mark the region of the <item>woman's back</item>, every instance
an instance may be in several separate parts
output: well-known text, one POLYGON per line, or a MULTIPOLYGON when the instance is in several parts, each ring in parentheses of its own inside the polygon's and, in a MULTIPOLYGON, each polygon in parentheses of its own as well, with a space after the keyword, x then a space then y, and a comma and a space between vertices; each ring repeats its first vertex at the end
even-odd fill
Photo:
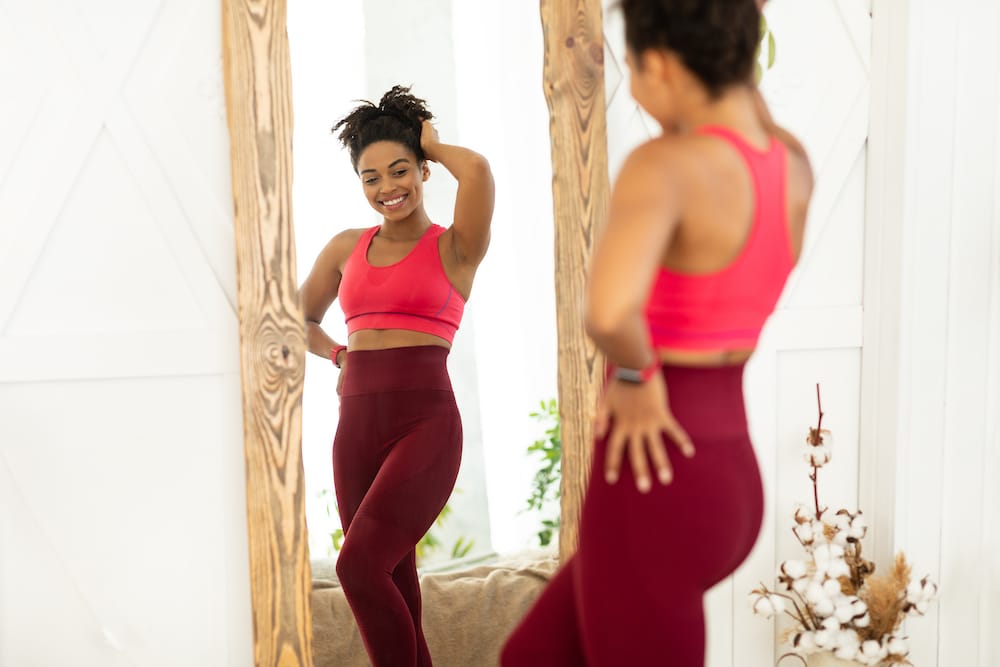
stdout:
POLYGON ((685 136, 667 136, 654 141, 662 145, 662 159, 680 163, 677 172, 683 175, 684 202, 673 234, 662 251, 660 265, 645 309, 653 344, 666 360, 699 364, 742 361, 755 347, 762 325, 772 311, 800 251, 811 184, 809 168, 796 143, 790 147, 759 128, 751 128, 746 136, 728 126, 706 125, 685 136))

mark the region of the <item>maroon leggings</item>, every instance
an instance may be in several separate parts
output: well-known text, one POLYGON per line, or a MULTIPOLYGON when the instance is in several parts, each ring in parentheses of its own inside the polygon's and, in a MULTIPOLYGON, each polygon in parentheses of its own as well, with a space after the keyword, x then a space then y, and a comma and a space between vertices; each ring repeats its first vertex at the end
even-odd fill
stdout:
POLYGON ((663 366, 672 411, 691 437, 697 452, 692 459, 685 459, 674 446, 668 447, 675 478, 667 487, 656 483, 649 494, 638 493, 626 456, 619 482, 611 486, 604 481, 605 441, 596 441, 590 480, 582 511, 579 550, 561 569, 508 640, 501 657, 503 667, 547 666, 638 667, 703 667, 705 646, 703 594, 735 570, 751 551, 762 522, 763 488, 745 420, 741 366, 703 369, 663 366))
POLYGON ((462 427, 446 366, 448 350, 438 345, 348 352, 342 396, 340 419, 333 446, 333 470, 338 509, 346 536, 335 568, 366 648, 374 667, 424 667, 432 664, 421 626, 421 599, 414 548, 436 519, 452 492, 461 461, 462 427))

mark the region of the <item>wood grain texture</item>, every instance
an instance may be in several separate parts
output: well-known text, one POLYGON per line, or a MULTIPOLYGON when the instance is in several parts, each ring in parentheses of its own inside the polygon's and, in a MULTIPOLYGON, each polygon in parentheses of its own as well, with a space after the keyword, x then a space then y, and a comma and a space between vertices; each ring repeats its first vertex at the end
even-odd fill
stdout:
POLYGON ((573 554, 577 546, 579 517, 589 473, 593 418, 604 375, 604 358, 584 332, 583 321, 586 278, 594 241, 606 219, 610 189, 607 158, 602 10, 600 0, 541 0, 540 5, 544 36, 544 91, 550 113, 555 231, 555 267, 558 343, 558 385, 563 441, 560 555, 563 561, 573 554))
POLYGON ((301 451, 301 413, 305 355, 305 332, 298 296, 291 211, 292 163, 292 105, 285 0, 222 0, 227 114, 230 134, 240 322, 242 383, 255 666, 312 667, 310 591, 311 580, 304 508, 304 484, 301 451))

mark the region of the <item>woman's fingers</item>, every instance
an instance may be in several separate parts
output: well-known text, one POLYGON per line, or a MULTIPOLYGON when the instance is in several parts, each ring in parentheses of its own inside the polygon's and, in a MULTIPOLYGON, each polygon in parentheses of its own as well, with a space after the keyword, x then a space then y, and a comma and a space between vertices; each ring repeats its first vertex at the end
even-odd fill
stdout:
POLYGON ((606 403, 603 399, 599 404, 596 413, 594 424, 594 434, 596 438, 603 438, 607 432, 609 421, 609 410, 606 403))
POLYGON ((685 457, 690 458, 694 456, 695 452, 691 439, 685 431, 676 420, 672 419, 663 427, 666 433, 677 446, 685 457))
POLYGON ((669 484, 672 480, 672 468, 662 438, 661 433, 657 432, 647 436, 649 455, 657 474, 657 479, 664 485, 669 484))
POLYGON ((611 435, 608 441, 605 462, 605 477, 608 484, 613 484, 617 482, 625 448, 625 437, 623 431, 619 428, 612 429, 611 435))
POLYGON ((629 453, 630 463, 637 487, 640 492, 646 493, 650 490, 651 486, 647 461, 645 443, 645 437, 640 434, 633 434, 629 439, 629 453))

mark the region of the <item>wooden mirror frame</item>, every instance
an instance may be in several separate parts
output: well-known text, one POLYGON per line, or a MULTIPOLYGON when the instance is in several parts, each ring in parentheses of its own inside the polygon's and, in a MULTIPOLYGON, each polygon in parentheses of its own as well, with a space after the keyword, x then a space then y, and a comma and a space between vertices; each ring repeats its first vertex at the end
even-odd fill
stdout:
MULTIPOLYGON (((301 438, 302 397, 306 348, 304 321, 298 297, 292 212, 292 107, 290 61, 286 24, 287 0, 222 0, 223 59, 233 192, 249 545, 255 666, 312 667, 311 577, 306 526, 301 438)), ((588 473, 592 418, 603 379, 603 359, 582 328, 585 277, 593 243, 606 216, 609 193, 604 88, 602 10, 599 0, 539 1, 544 33, 544 90, 549 109, 552 154, 558 347, 558 388, 563 444, 560 556, 565 559, 576 549, 578 519, 588 473)))

